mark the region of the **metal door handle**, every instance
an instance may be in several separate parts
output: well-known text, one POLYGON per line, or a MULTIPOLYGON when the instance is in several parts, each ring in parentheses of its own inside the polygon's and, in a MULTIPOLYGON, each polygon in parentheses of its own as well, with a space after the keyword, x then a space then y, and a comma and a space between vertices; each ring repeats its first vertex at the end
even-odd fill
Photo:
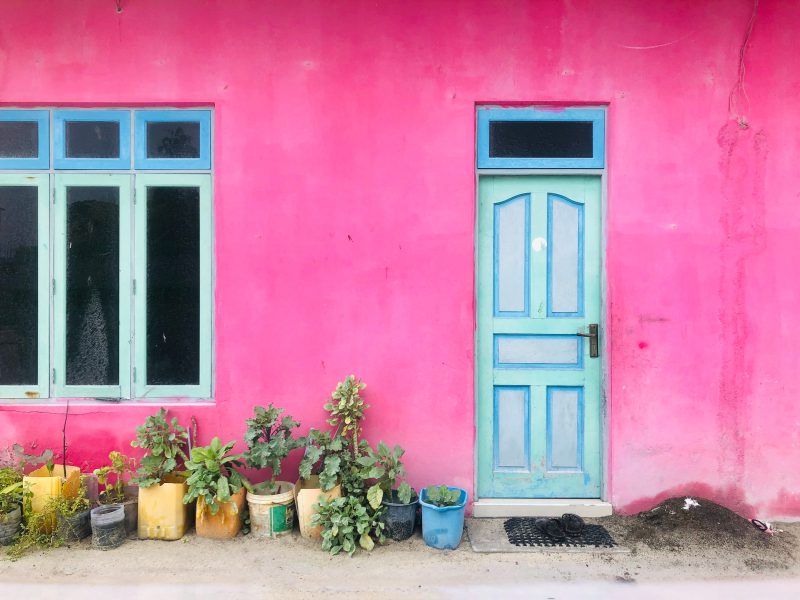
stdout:
POLYGON ((599 356, 599 329, 598 324, 590 324, 588 327, 589 333, 576 332, 576 336, 585 337, 589 338, 590 353, 590 357, 595 358, 599 356))

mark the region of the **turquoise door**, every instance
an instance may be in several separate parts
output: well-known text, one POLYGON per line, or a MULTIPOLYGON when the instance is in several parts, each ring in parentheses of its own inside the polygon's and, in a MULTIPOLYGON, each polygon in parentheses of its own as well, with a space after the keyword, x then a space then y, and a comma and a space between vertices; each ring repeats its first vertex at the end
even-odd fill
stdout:
POLYGON ((587 176, 486 176, 479 180, 477 292, 478 497, 493 498, 600 498, 601 477, 601 427, 600 366, 601 330, 597 335, 601 312, 600 177, 587 176))

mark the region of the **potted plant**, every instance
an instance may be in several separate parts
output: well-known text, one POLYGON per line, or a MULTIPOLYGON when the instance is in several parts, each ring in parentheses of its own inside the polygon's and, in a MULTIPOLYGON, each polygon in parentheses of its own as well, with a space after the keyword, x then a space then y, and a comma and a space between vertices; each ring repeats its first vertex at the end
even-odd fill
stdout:
POLYGON ((300 424, 289 415, 281 416, 285 409, 274 407, 271 403, 267 409, 257 405, 254 409, 254 416, 246 420, 245 442, 248 448, 244 455, 245 462, 248 467, 261 470, 269 468, 269 477, 261 483, 253 485, 246 495, 249 509, 251 533, 256 537, 275 537, 290 533, 294 525, 294 484, 276 479, 281 474, 281 464, 291 451, 299 447, 299 442, 293 436, 293 432, 300 424))
POLYGON ((456 549, 460 543, 463 532, 465 506, 467 501, 467 492, 463 489, 441 485, 439 486, 430 486, 422 490, 421 496, 423 537, 426 544, 432 547, 440 549, 456 549))
MULTIPOLYGON (((56 524, 53 512, 48 510, 48 504, 51 498, 63 496, 69 499, 75 498, 78 494, 81 487, 81 472, 79 467, 66 464, 66 461, 63 456, 61 464, 55 464, 52 450, 47 449, 39 456, 25 455, 25 465, 39 464, 43 465, 29 472, 23 476, 23 482, 28 494, 27 510, 33 513, 48 513, 44 527, 52 532, 56 524)), ((66 444, 64 440, 64 447, 66 450, 66 444)))
POLYGON ((331 414, 327 422, 335 427, 334 432, 323 432, 313 428, 303 440, 305 452, 299 468, 300 477, 295 487, 295 498, 301 535, 308 538, 320 538, 322 528, 311 525, 311 519, 321 498, 331 499, 341 495, 362 497, 364 493, 364 483, 356 460, 368 447, 367 443, 359 437, 364 413, 368 407, 359 394, 367 385, 351 374, 344 381, 340 382, 332 393, 331 400, 323 406, 331 414))
POLYGON ((90 502, 86 496, 85 481, 82 479, 76 495, 70 498, 64 495, 50 498, 47 507, 47 511, 55 514, 56 534, 60 538, 59 542, 76 542, 87 537, 91 534, 90 518, 91 508, 90 502))
POLYGON ((135 460, 124 455, 117 451, 113 451, 108 454, 110 464, 94 470, 94 472, 98 485, 102 487, 98 495, 98 501, 100 505, 120 504, 124 507, 126 532, 131 533, 137 530, 138 512, 138 487, 129 483, 135 470, 135 460))
POLYGON ((377 451, 369 450, 368 454, 359 457, 357 461, 361 468, 362 479, 375 481, 366 494, 370 506, 375 509, 382 505, 386 508, 382 518, 391 539, 401 541, 410 538, 415 529, 418 500, 417 495, 413 488, 405 481, 397 485, 398 480, 405 475, 405 469, 401 459, 405 451, 397 444, 392 451, 384 442, 378 442, 377 451))
POLYGON ((131 442, 131 446, 143 449, 145 453, 139 464, 137 475, 130 481, 139 486, 138 499, 138 537, 143 538, 173 540, 180 539, 186 531, 189 523, 188 512, 190 508, 183 501, 187 488, 185 475, 180 472, 180 468, 187 459, 188 435, 187 430, 178 424, 177 417, 167 421, 167 409, 161 408, 157 414, 148 417, 143 425, 137 428, 137 439, 131 442))
POLYGON ((317 509, 318 502, 323 499, 328 500, 340 497, 342 492, 340 481, 341 470, 343 463, 343 455, 348 453, 347 446, 340 436, 328 432, 312 429, 304 439, 305 452, 299 466, 299 478, 294 489, 294 494, 297 511, 297 516, 302 536, 311 539, 320 539, 321 527, 312 525, 311 520, 317 509))
POLYGON ((218 437, 214 437, 208 447, 193 447, 190 460, 186 462, 186 468, 191 472, 186 482, 188 489, 183 501, 188 504, 196 500, 196 528, 198 536, 219 539, 227 539, 235 537, 241 528, 242 521, 241 514, 244 504, 246 491, 244 478, 233 467, 243 467, 241 455, 229 454, 236 441, 222 445, 218 437))
POLYGON ((23 484, 21 473, 10 467, 0 469, 0 545, 10 545, 21 527, 22 517, 23 484))

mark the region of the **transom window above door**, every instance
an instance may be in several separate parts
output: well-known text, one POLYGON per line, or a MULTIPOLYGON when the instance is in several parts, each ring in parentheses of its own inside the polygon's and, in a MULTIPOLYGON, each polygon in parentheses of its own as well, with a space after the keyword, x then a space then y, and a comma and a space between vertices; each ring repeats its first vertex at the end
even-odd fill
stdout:
POLYGON ((0 110, 0 401, 38 402, 62 398, 98 399, 111 401, 212 399, 212 205, 210 110, 158 110, 94 109, 0 110))
POLYGON ((602 169, 605 165, 605 110, 596 108, 564 108, 558 109, 528 108, 505 108, 482 106, 477 110, 477 165, 478 169, 567 168, 602 169))

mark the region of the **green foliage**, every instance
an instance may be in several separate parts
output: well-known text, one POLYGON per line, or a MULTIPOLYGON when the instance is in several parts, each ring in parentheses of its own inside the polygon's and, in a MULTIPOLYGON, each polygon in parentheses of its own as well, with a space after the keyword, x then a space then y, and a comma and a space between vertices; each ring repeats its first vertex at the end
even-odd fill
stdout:
POLYGON ((132 482, 142 487, 148 487, 162 483, 166 476, 176 471, 183 461, 188 460, 185 450, 188 446, 188 434, 185 428, 181 427, 174 416, 168 423, 166 408, 161 408, 157 414, 147 417, 144 425, 137 428, 137 439, 131 442, 132 446, 144 449, 146 453, 141 461, 137 477, 133 478, 132 482))
POLYGON ((59 547, 64 544, 67 532, 64 527, 55 526, 59 516, 63 519, 73 516, 88 509, 90 504, 87 498, 83 478, 77 494, 71 498, 66 498, 62 496, 52 497, 48 500, 43 511, 34 513, 30 508, 31 492, 24 491, 24 523, 13 544, 8 548, 7 553, 11 560, 17 560, 30 550, 36 548, 44 550, 59 547))
POLYGON ((76 496, 69 498, 62 496, 52 497, 48 499, 45 512, 50 512, 65 518, 71 517, 86 510, 90 507, 90 503, 86 496, 84 477, 83 477, 76 496))
POLYGON ((20 532, 15 539, 13 544, 8 548, 7 553, 11 560, 17 560, 30 550, 36 548, 41 549, 58 548, 65 542, 61 531, 52 527, 53 513, 28 513, 20 532))
MULTIPOLYGON (((375 481, 367 491, 367 498, 372 508, 377 508, 386 494, 391 500, 391 492, 397 487, 397 480, 405 476, 405 469, 401 459, 405 451, 397 444, 392 451, 384 442, 378 442, 377 451, 370 449, 362 456, 360 456, 355 460, 359 467, 359 475, 365 481, 375 481)), ((397 499, 404 504, 409 504, 415 495, 413 488, 404 481, 397 489, 397 499)))
POLYGON ((231 496, 245 486, 245 480, 233 467, 243 467, 242 456, 229 454, 236 441, 231 441, 223 446, 218 437, 214 437, 210 445, 205 447, 196 447, 192 449, 191 458, 185 465, 191 474, 187 480, 188 490, 183 500, 186 505, 196 499, 203 515, 206 509, 213 515, 217 514, 221 504, 231 500, 231 496))
POLYGON ((359 546, 368 551, 372 550, 377 542, 382 544, 385 540, 384 525, 380 519, 385 507, 380 507, 376 510, 371 508, 355 496, 345 496, 329 500, 323 500, 318 506, 318 512, 312 516, 311 525, 322 527, 322 548, 333 555, 345 550, 351 557, 359 546))
POLYGON ((425 489, 426 495, 425 501, 438 507, 453 506, 459 503, 460 496, 460 490, 451 490, 445 485, 440 486, 429 486, 425 489))
POLYGON ((328 491, 335 487, 341 477, 343 464, 348 453, 346 442, 341 436, 327 432, 311 429, 308 436, 301 440, 305 447, 305 452, 299 466, 299 473, 301 478, 308 479, 313 475, 319 475, 320 485, 323 491, 328 491))
POLYGON ((244 455, 247 466, 257 469, 270 469, 270 477, 266 485, 269 490, 274 489, 274 483, 281 472, 281 464, 291 451, 301 446, 300 442, 293 437, 292 430, 298 427, 299 423, 288 415, 279 418, 285 409, 274 407, 271 403, 267 409, 257 405, 254 409, 254 417, 246 420, 247 429, 245 433, 245 441, 248 448, 244 455))
POLYGON ((22 504, 23 496, 22 474, 15 469, 8 467, 0 469, 0 516, 12 511, 22 504))
POLYGON ((332 400, 324 405, 324 409, 330 412, 330 417, 327 421, 330 425, 335 426, 340 435, 352 441, 351 449, 356 459, 360 446, 357 439, 361 431, 361 422, 364 417, 364 411, 369 407, 360 396, 360 391, 367 387, 364 383, 353 375, 349 375, 343 382, 339 382, 332 395, 332 400))
POLYGON ((125 501, 125 496, 124 487, 127 480, 131 479, 131 475, 135 469, 135 460, 124 455, 117 451, 113 451, 109 453, 109 460, 111 464, 94 470, 94 473, 98 480, 98 483, 103 486, 103 490, 100 495, 100 499, 102 503, 116 503, 125 501))

